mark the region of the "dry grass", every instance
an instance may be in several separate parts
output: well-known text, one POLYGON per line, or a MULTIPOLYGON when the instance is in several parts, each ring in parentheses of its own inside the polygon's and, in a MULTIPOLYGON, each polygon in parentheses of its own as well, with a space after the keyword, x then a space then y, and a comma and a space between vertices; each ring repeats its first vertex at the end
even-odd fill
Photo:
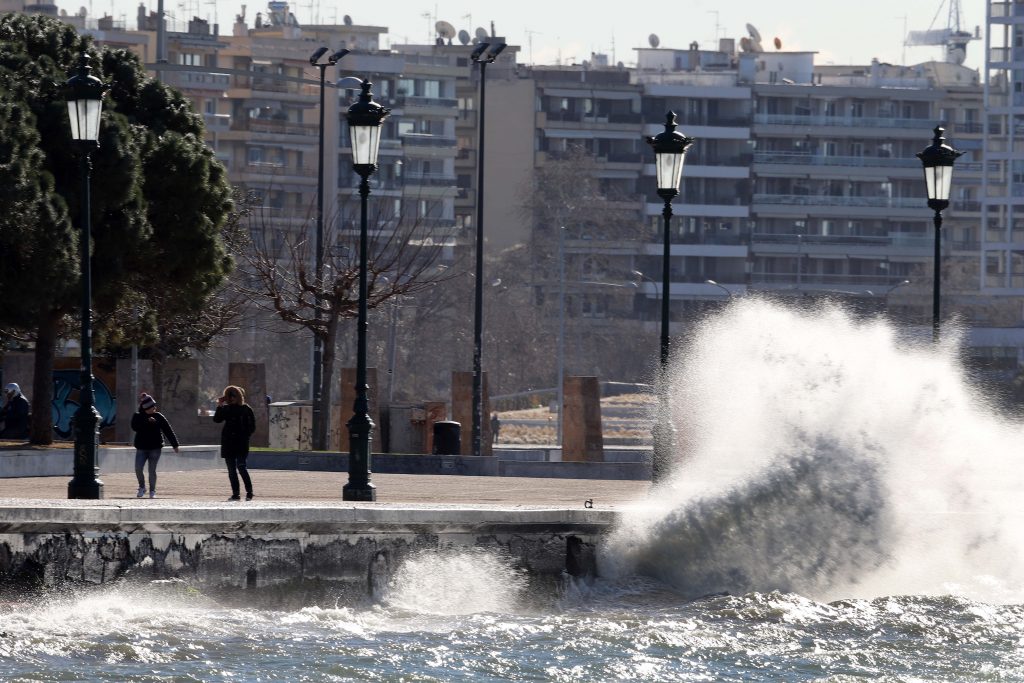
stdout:
MULTIPOLYGON (((556 414, 551 412, 547 406, 535 408, 497 412, 502 423, 499 443, 510 444, 547 445, 556 443, 557 427, 556 414), (531 420, 546 421, 541 425, 525 425, 509 424, 510 420, 531 420)), ((634 408, 638 417, 644 416, 657 399, 652 394, 628 394, 601 398, 602 408, 634 408)), ((648 428, 636 429, 632 419, 625 425, 618 424, 619 420, 612 418, 603 418, 602 423, 604 438, 648 440, 650 433, 648 428)))

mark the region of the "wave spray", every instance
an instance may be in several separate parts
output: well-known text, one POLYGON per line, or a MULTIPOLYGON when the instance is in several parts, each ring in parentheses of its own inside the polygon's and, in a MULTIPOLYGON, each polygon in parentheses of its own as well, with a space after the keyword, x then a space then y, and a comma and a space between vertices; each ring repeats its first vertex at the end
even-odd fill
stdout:
POLYGON ((905 340, 884 320, 859 321, 835 305, 802 312, 758 299, 745 299, 703 322, 676 356, 670 379, 671 413, 677 432, 677 457, 667 480, 653 489, 649 500, 629 510, 600 553, 602 572, 615 577, 639 573, 658 578, 691 598, 719 592, 792 591, 817 599, 904 594, 958 594, 993 601, 1019 601, 1024 592, 1024 512, 1018 501, 1024 489, 1021 426, 1001 419, 957 363, 955 338, 939 347, 905 340))

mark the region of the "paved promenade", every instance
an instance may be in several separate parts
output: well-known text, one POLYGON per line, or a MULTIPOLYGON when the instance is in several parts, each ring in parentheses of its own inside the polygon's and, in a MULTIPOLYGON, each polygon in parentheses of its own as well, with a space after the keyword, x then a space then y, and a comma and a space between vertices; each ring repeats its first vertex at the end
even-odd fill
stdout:
MULTIPOLYGON (((651 483, 643 481, 529 478, 445 475, 372 474, 372 481, 377 488, 377 505, 400 504, 476 506, 520 506, 583 509, 585 500, 592 499, 594 509, 613 510, 645 501, 651 483)), ((310 503, 322 504, 334 502, 349 505, 341 499, 342 488, 347 481, 347 474, 273 470, 251 470, 256 497, 252 502, 230 503, 225 502, 230 493, 226 469, 178 471, 160 469, 158 473, 157 500, 136 499, 137 482, 134 473, 101 474, 105 500, 141 505, 158 504, 164 506, 175 501, 223 502, 232 506, 310 503)), ((68 476, 0 479, 0 498, 9 505, 19 500, 67 500, 68 476)))

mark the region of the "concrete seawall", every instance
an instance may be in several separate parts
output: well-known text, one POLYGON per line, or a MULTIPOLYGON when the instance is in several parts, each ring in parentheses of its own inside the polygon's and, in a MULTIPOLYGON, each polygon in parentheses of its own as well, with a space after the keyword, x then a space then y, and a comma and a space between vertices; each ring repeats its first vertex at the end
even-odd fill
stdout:
POLYGON ((106 502, 19 500, 0 501, 0 587, 7 589, 45 589, 69 585, 104 584, 127 579, 177 579, 210 591, 260 590, 263 594, 311 588, 338 597, 364 599, 385 584, 402 559, 421 552, 471 551, 496 553, 537 579, 552 580, 565 575, 584 576, 595 572, 595 547, 617 518, 615 511, 603 510, 510 507, 313 504, 275 504, 271 507, 192 503, 137 504, 133 501, 106 502))

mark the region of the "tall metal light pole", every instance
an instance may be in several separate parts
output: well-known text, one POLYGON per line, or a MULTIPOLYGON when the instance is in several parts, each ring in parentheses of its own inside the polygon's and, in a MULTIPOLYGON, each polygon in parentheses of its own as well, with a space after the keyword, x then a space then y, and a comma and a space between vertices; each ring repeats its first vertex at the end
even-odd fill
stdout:
POLYGON ((74 416, 75 438, 73 479, 68 484, 68 499, 103 499, 103 483, 98 478, 98 429, 101 418, 94 405, 91 334, 91 262, 90 255, 91 221, 90 154, 99 147, 98 139, 104 88, 100 80, 90 74, 88 55, 83 51, 76 74, 66 82, 67 99, 71 136, 80 156, 82 182, 80 238, 82 290, 81 311, 81 366, 79 392, 79 407, 74 416))
MULTIPOLYGON (((321 318, 321 298, 319 294, 322 286, 324 251, 323 240, 324 192, 324 158, 325 92, 325 72, 328 67, 333 66, 350 51, 346 49, 342 49, 330 55, 326 63, 319 63, 320 58, 329 50, 325 47, 320 47, 311 56, 309 60, 311 65, 318 68, 320 85, 319 110, 318 171, 315 257, 315 279, 316 294, 314 304, 314 320, 319 322, 321 318)), ((323 341, 319 335, 314 334, 313 343, 312 391, 313 411, 313 450, 327 450, 328 420, 323 418, 329 413, 322 404, 323 393, 322 389, 323 379, 322 371, 323 341)))
POLYGON ((941 246, 942 211, 948 207, 954 162, 963 153, 945 144, 944 128, 937 126, 934 130, 933 143, 916 155, 922 161, 927 189, 928 205, 934 212, 933 222, 935 227, 933 289, 933 318, 932 322, 933 342, 938 342, 940 333, 941 246))
POLYGON ((485 112, 485 80, 486 66, 494 62, 496 58, 506 47, 505 43, 492 44, 485 42, 480 42, 471 53, 471 59, 480 66, 480 93, 478 131, 477 182, 477 202, 474 319, 474 370, 472 421, 472 454, 478 456, 482 454, 481 445, 483 410, 482 344, 483 338, 483 240, 484 208, 485 112))
POLYGON ((676 114, 670 110, 666 115, 665 130, 657 135, 645 138, 655 153, 657 185, 657 194, 664 200, 663 252, 660 363, 659 400, 659 414, 652 431, 653 440, 652 479, 656 481, 666 474, 674 448, 673 428, 669 414, 668 387, 668 377, 670 305, 670 265, 671 247, 670 220, 672 216, 671 202, 679 193, 685 154, 694 140, 676 131, 676 114))
POLYGON ((359 100, 350 107, 347 114, 352 150, 354 169, 361 178, 359 190, 361 208, 359 268, 359 307, 358 311, 356 393, 353 416, 347 423, 350 438, 349 453, 348 482, 343 488, 343 501, 376 501, 376 490, 370 479, 371 435, 374 425, 369 414, 367 374, 367 300, 368 296, 367 263, 368 251, 367 200, 370 193, 368 178, 376 171, 382 123, 391 111, 372 100, 371 82, 364 80, 359 100))

